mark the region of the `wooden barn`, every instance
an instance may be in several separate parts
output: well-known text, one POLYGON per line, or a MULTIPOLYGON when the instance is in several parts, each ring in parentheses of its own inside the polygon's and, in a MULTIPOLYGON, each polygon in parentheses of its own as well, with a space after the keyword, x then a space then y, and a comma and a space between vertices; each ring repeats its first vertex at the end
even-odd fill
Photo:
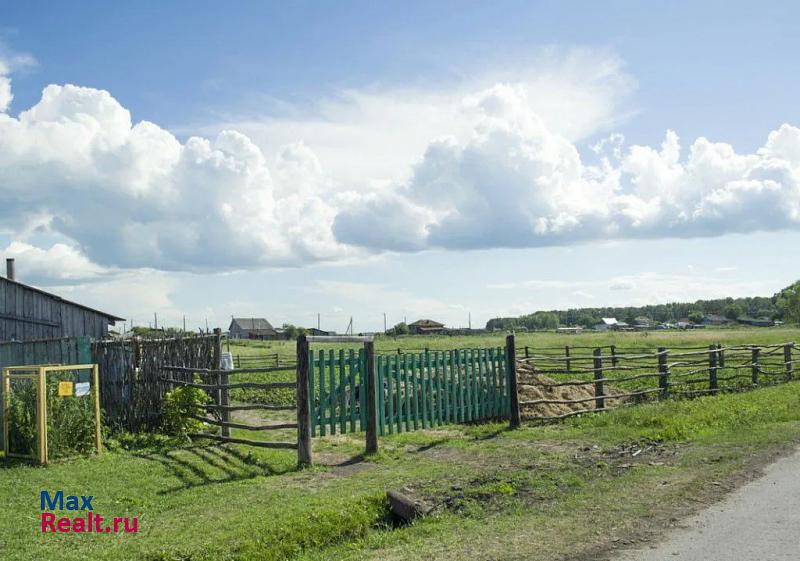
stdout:
POLYGON ((232 339, 276 339, 282 337, 265 318, 232 318, 229 328, 229 337, 232 339))
POLYGON ((0 276, 0 341, 29 341, 56 338, 86 336, 102 340, 108 336, 108 327, 124 319, 62 298, 56 295, 15 280, 14 259, 7 259, 7 274, 5 278, 0 276))

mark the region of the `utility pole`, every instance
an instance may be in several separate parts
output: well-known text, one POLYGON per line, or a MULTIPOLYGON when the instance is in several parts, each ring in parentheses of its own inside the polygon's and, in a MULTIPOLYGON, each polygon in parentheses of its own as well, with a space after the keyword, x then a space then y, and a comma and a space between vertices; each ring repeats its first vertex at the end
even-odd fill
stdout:
POLYGON ((317 329, 320 330, 321 330, 321 324, 320 313, 318 313, 317 316, 317 329))
POLYGON ((209 333, 208 320, 206 315, 205 320, 205 327, 206 333, 209 333))
POLYGON ((158 330, 157 312, 154 312, 154 329, 158 330))
POLYGON ((185 313, 183 316, 183 332, 186 332, 186 322, 185 313))
POLYGON ((387 317, 385 311, 383 314, 384 331, 384 335, 387 331, 387 317))
POLYGON ((470 331, 471 329, 471 312, 469 312, 468 319, 468 327, 470 331))

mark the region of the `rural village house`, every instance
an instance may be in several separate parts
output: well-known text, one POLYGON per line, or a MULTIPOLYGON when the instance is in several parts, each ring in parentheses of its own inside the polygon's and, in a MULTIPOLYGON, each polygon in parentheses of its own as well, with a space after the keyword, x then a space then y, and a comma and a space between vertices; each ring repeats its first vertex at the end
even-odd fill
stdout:
POLYGON ((229 337, 232 339, 275 339, 283 337, 265 318, 232 318, 229 328, 229 337))
POLYGON ((421 319, 412 323, 408 326, 411 334, 439 334, 444 332, 445 328, 444 324, 428 319, 421 319))
POLYGON ((600 331, 617 330, 627 326, 627 324, 623 322, 619 322, 616 318, 601 318, 601 323, 597 324, 594 328, 596 331, 600 331))

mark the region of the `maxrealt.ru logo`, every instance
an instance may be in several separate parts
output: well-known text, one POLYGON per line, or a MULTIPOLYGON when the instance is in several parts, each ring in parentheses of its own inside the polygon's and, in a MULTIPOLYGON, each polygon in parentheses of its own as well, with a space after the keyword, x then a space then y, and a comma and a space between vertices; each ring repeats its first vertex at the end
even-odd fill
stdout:
POLYGON ((115 532, 138 533, 138 518, 115 517, 104 525, 105 518, 94 513, 92 503, 94 496, 64 495, 64 491, 58 490, 52 497, 48 491, 42 491, 40 495, 41 519, 41 530, 44 534, 48 532, 63 533, 108 533, 115 532), (85 517, 58 517, 52 512, 47 511, 64 511, 85 513, 85 517))

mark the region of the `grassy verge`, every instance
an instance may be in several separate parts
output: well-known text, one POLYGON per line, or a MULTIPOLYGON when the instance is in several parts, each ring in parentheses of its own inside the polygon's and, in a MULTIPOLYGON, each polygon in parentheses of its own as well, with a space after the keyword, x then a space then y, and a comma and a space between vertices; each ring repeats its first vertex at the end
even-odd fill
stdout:
POLYGON ((0 545, 5 559, 193 560, 320 559, 550 559, 595 555, 618 543, 647 537, 674 517, 712 500, 742 475, 753 474, 768 457, 800 439, 800 383, 795 382, 742 394, 639 406, 546 427, 526 427, 513 433, 500 424, 401 434, 381 439, 381 453, 366 461, 360 460, 360 435, 315 440, 316 458, 327 465, 300 472, 295 471, 293 453, 276 451, 251 451, 245 448, 154 443, 133 450, 118 448, 99 458, 73 460, 42 468, 7 462, 0 464, 0 545), (39 491, 58 489, 72 495, 93 494, 95 511, 102 516, 139 516, 140 534, 43 535, 39 531, 39 491), (393 529, 388 523, 383 497, 388 488, 403 489, 437 506, 432 516, 410 526, 393 529))

